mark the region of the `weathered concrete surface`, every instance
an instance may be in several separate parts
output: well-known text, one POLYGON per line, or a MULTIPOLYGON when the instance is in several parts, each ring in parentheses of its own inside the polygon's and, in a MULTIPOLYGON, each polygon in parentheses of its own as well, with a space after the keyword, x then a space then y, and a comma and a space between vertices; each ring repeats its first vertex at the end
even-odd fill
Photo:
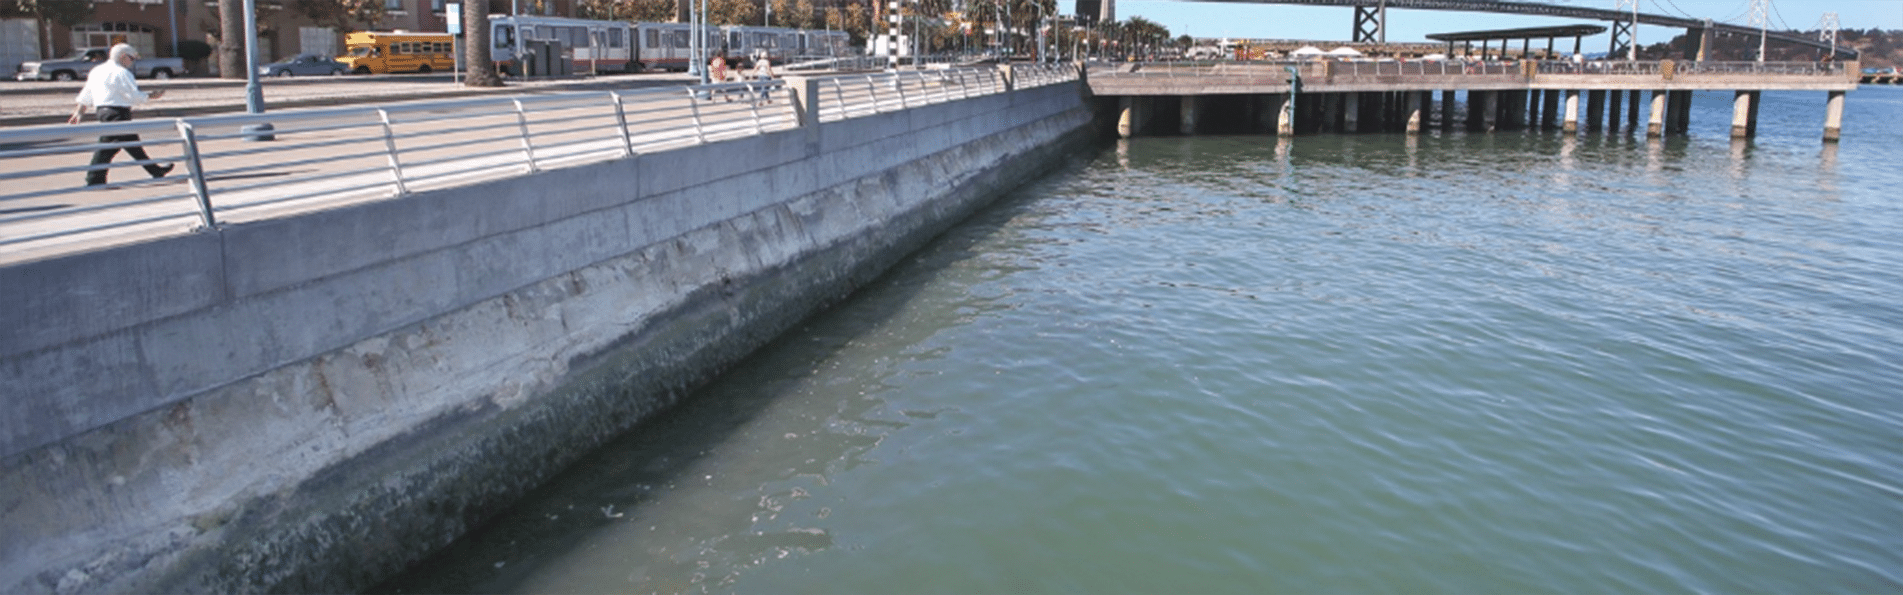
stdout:
POLYGON ((0 305, 7 334, 0 338, 0 445, 0 589, 9 592, 331 592, 360 589, 458 536, 580 455, 664 406, 798 321, 877 275, 904 254, 1088 140, 1091 116, 1076 84, 1063 84, 902 111, 306 215, 0 269, 0 305))

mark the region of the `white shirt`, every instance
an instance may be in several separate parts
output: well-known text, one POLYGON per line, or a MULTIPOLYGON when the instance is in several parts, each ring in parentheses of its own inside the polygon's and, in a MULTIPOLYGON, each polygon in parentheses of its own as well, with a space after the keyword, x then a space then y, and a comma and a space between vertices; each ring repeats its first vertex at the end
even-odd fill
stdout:
POLYGON ((88 74, 86 83, 75 100, 78 104, 94 107, 110 106, 127 108, 147 100, 150 95, 139 90, 132 72, 116 62, 108 61, 93 68, 88 74))

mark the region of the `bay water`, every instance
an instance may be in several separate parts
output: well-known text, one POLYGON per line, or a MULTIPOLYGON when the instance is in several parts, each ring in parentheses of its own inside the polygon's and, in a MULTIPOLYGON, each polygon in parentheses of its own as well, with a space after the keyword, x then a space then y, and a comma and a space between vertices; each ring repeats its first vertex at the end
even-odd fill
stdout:
POLYGON ((840 305, 809 320, 682 404, 594 453, 503 516, 377 591, 584 593, 1056 593, 1903 592, 1903 88, 1868 87, 1850 94, 1842 143, 1820 143, 1823 94, 1765 92, 1758 139, 1729 140, 1730 93, 1696 93, 1690 137, 1546 133, 1160 137, 1117 141, 1028 185, 946 234, 840 305))

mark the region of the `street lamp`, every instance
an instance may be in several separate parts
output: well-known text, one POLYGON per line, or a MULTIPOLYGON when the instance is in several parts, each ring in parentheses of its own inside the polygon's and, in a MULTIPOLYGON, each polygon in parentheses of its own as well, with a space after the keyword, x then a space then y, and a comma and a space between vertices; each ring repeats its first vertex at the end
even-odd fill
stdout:
MULTIPOLYGON (((258 61, 256 11, 255 0, 243 0, 245 28, 246 67, 247 73, 246 96, 247 113, 262 114, 264 110, 263 96, 258 71, 258 61)), ((269 123, 263 122, 242 127, 241 132, 252 133, 244 139, 255 141, 267 141, 274 140, 275 136, 269 133, 275 128, 269 123)))

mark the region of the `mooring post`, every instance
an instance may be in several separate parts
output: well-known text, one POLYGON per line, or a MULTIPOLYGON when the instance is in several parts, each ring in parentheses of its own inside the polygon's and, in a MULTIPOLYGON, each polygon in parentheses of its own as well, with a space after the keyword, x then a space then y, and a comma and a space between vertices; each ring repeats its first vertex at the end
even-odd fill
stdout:
POLYGON ((1295 123, 1296 97, 1294 93, 1279 95, 1279 107, 1275 110, 1277 114, 1276 128, 1278 136, 1288 137, 1295 135, 1295 123))
POLYGON ((1836 142, 1840 140, 1845 97, 1845 91, 1829 91, 1823 140, 1830 142, 1836 142))
POLYGON ((1667 107, 1667 100, 1668 92, 1664 90, 1654 90, 1651 95, 1650 110, 1647 129, 1647 138, 1659 138, 1665 134, 1665 122, 1667 107))
POLYGON ((1119 99, 1118 134, 1120 138, 1131 138, 1140 126, 1138 111, 1141 103, 1134 97, 1125 96, 1119 99))
POLYGON ((1731 138, 1750 138, 1754 136, 1755 132, 1756 115, 1759 91, 1743 90, 1737 90, 1734 94, 1734 111, 1731 129, 1731 138))
POLYGON ((1406 132, 1411 135, 1417 135, 1422 131, 1423 117, 1422 105, 1424 100, 1428 100, 1427 92, 1410 92, 1405 92, 1407 109, 1406 132))
POLYGON ((1563 131, 1568 134, 1577 134, 1579 130, 1579 91, 1575 89, 1564 90, 1565 96, 1565 105, 1563 131))

